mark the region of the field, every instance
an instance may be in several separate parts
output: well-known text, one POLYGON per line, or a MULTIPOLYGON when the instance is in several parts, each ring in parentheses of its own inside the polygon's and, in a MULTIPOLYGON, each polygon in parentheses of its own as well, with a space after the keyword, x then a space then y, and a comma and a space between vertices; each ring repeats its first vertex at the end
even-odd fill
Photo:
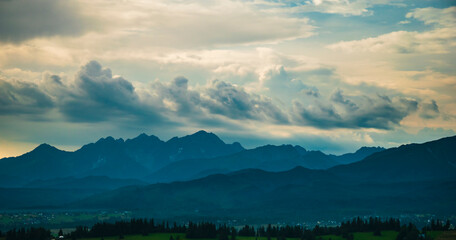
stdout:
MULTIPOLYGON (((150 234, 147 236, 137 235, 133 235, 125 236, 123 240, 169 240, 171 235, 173 236, 173 239, 179 238, 181 240, 190 240, 185 238, 185 234, 156 233, 154 234, 150 234)), ((395 240, 398 234, 397 232, 393 231, 383 231, 381 236, 374 236, 372 232, 360 232, 354 233, 354 240, 395 240)), ((438 240, 451 240, 456 239, 456 231, 444 232, 440 231, 427 232, 433 239, 438 240)), ((331 235, 325 235, 315 238, 318 240, 320 239, 325 240, 345 240, 341 236, 331 235)), ((238 240, 267 240, 266 237, 255 238, 257 237, 243 237, 242 236, 235 238, 238 240)), ((113 237, 105 237, 104 240, 117 240, 119 239, 118 235, 113 237)), ((86 238, 80 240, 100 240, 100 238, 86 238)), ((293 238, 287 238, 287 240, 300 240, 293 238)), ((213 239, 197 239, 200 240, 215 240, 213 239)), ((271 238, 274 240, 276 238, 271 238)))
MULTIPOLYGON (((124 240, 170 240, 170 236, 173 236, 173 239, 190 240, 185 238, 185 234, 179 233, 171 234, 173 233, 154 233, 147 236, 139 235, 130 235, 124 236, 124 240)), ((383 231, 381 236, 374 236, 372 232, 360 232, 354 233, 354 240, 395 240, 398 233, 394 231, 383 231)), ((456 231, 448 231, 446 232, 440 231, 427 232, 434 240, 452 240, 456 239, 456 231)), ((325 235, 315 238, 318 240, 345 240, 341 236, 331 235, 325 235)), ((257 237, 245 237, 239 236, 235 239, 240 240, 267 240, 266 237, 255 238, 257 237)), ((104 240, 119 240, 119 236, 114 236, 112 237, 105 237, 104 240)), ((79 240, 99 240, 102 238, 85 238, 79 240)), ((298 240, 300 239, 294 238, 287 238, 287 240, 298 240)), ((214 239, 196 239, 199 240, 216 240, 214 239)), ((0 237, 0 240, 4 240, 5 238, 0 237)), ((271 238, 274 240, 276 238, 271 238)))
POLYGON ((8 229, 17 228, 25 228, 43 226, 49 228, 64 228, 68 226, 87 225, 91 225, 98 222, 122 220, 130 219, 132 216, 130 212, 48 212, 44 211, 42 212, 34 212, 12 213, 0 213, 0 230, 4 231, 8 229))
MULTIPOLYGON (((180 240, 190 240, 185 238, 185 234, 159 233, 155 233, 153 234, 149 234, 148 236, 136 235, 132 235, 126 236, 125 235, 124 240, 169 240, 171 235, 175 240, 178 236, 180 240)), ((235 239, 240 240, 267 240, 267 238, 265 237, 255 238, 257 237, 245 237, 239 236, 235 239)), ((113 237, 105 237, 104 240, 117 240, 120 238, 117 236, 113 237)), ((80 239, 83 240, 100 240, 100 238, 83 238, 85 239, 80 239)), ((294 238, 287 238, 287 240, 298 240, 300 239, 294 238)), ((215 240, 213 239, 197 239, 200 240, 215 240)), ((273 240, 275 239, 274 237, 273 240)), ((196 239, 191 239, 194 240, 196 239)))
POLYGON ((449 231, 443 232, 439 231, 438 234, 436 234, 434 239, 437 240, 452 240, 456 239, 456 231, 452 230, 454 231, 449 231))

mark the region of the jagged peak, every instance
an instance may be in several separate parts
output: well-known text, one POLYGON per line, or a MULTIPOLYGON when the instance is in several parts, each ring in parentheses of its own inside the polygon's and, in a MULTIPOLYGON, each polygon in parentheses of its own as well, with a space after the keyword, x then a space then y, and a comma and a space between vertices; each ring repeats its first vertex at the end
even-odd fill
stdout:
POLYGON ((190 135, 186 135, 186 136, 180 138, 178 137, 174 137, 168 141, 185 140, 183 139, 189 140, 187 139, 202 141, 200 140, 215 142, 219 142, 224 143, 218 136, 211 132, 207 132, 203 130, 200 130, 190 135))
POLYGON ((146 133, 142 133, 136 137, 132 139, 129 139, 126 141, 137 140, 153 139, 161 141, 157 136, 153 135, 147 135, 146 133))
POLYGON ((260 146, 254 149, 276 149, 278 148, 283 149, 294 149, 294 147, 292 145, 288 144, 276 145, 268 144, 266 145, 260 146))
POLYGON ((111 136, 109 136, 105 138, 100 138, 96 143, 96 144, 105 143, 113 143, 118 142, 122 143, 124 142, 123 138, 115 139, 111 136))

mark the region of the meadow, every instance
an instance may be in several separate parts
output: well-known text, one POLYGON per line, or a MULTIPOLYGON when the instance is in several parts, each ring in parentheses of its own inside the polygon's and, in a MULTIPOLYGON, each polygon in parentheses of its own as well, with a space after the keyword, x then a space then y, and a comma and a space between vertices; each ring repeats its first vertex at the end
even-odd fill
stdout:
MULTIPOLYGON (((181 233, 154 233, 146 236, 140 235, 132 235, 124 236, 123 240, 170 240, 172 235, 172 239, 189 240, 216 240, 214 239, 189 239, 185 238, 185 234, 181 233)), ((372 232, 358 232, 354 233, 354 240, 395 240, 399 232, 391 231, 382 231, 380 236, 374 236, 372 232)), ((456 239, 456 231, 431 231, 427 233, 435 240, 447 240, 456 239)), ((346 240, 340 236, 332 235, 324 235, 322 236, 318 236, 315 240, 346 240)), ((267 240, 267 237, 248 237, 238 236, 235 240, 267 240)), ((113 237, 105 237, 104 240, 119 240, 118 235, 113 237)), ((100 238, 84 238, 80 240, 100 240, 100 238)), ((299 240, 299 238, 287 238, 287 240, 299 240)), ((276 238, 272 238, 273 240, 276 238)))

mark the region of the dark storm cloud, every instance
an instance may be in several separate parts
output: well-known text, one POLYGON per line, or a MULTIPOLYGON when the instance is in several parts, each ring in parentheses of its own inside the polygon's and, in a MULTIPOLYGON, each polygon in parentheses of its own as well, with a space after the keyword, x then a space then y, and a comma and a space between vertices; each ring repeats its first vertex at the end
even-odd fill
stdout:
POLYGON ((167 83, 155 82, 148 87, 139 90, 140 95, 131 82, 119 76, 114 76, 109 68, 103 68, 101 64, 96 61, 91 61, 80 68, 72 81, 66 81, 57 75, 45 74, 39 86, 22 82, 13 83, 5 81, 0 81, 0 104, 0 114, 25 113, 40 113, 55 107, 67 121, 74 122, 135 121, 157 124, 168 122, 177 117, 183 117, 194 123, 228 124, 226 120, 221 120, 220 115, 233 120, 247 119, 278 123, 289 123, 286 113, 280 109, 267 97, 246 92, 244 88, 225 82, 216 80, 205 86, 193 89, 189 87, 189 80, 184 77, 178 77, 167 83))
POLYGON ((8 1, 0 1, 0 41, 7 42, 18 42, 37 37, 61 35, 69 35, 73 36, 78 35, 86 31, 90 27, 96 26, 94 22, 78 13, 79 8, 74 1, 68 0, 63 1, 57 0, 12 0, 8 1))
POLYGON ((342 93, 338 91, 330 97, 333 102, 342 103, 350 108, 337 109, 330 104, 323 104, 319 102, 305 107, 303 104, 296 101, 294 103, 294 111, 297 116, 297 122, 303 124, 325 129, 336 128, 354 128, 352 129, 364 128, 390 129, 400 124, 401 120, 417 110, 418 101, 402 98, 392 100, 386 96, 378 96, 375 98, 364 96, 360 102, 356 104, 341 94, 342 93))
POLYGON ((439 108, 435 100, 431 100, 431 102, 429 103, 422 103, 421 106, 420 117, 426 119, 433 119, 438 117, 440 113, 439 108))
POLYGON ((269 98, 262 96, 246 92, 244 88, 222 81, 216 80, 212 82, 207 86, 196 89, 189 89, 188 84, 189 80, 183 77, 178 77, 169 83, 163 83, 157 82, 152 85, 153 91, 162 101, 164 106, 175 112, 177 115, 190 117, 199 122, 204 122, 211 117, 207 114, 216 115, 221 115, 233 119, 247 119, 260 120, 284 123, 289 121, 286 116, 269 98))
POLYGON ((75 78, 74 86, 68 88, 67 96, 61 96, 62 102, 60 106, 60 110, 70 121, 83 122, 93 122, 109 120, 113 118, 123 118, 146 119, 151 122, 156 122, 161 120, 161 118, 154 108, 141 102, 132 84, 128 81, 121 77, 113 77, 110 69, 104 68, 96 61, 91 61, 80 69, 75 78))
POLYGON ((264 96, 248 93, 241 87, 226 82, 215 80, 205 92, 209 98, 203 102, 203 107, 207 108, 212 113, 226 116, 233 119, 252 119, 263 120, 268 119, 280 123, 288 123, 288 118, 278 107, 274 105, 270 99, 264 96))
POLYGON ((27 114, 42 114, 46 112, 54 106, 52 99, 36 85, 30 83, 14 81, 15 82, 8 82, 0 79, 0 115, 27 114))
POLYGON ((338 89, 331 95, 331 100, 334 102, 342 104, 347 107, 350 111, 353 111, 358 109, 358 106, 354 103, 348 99, 345 98, 343 94, 342 90, 338 89))
POLYGON ((342 118, 331 105, 324 105, 320 103, 313 105, 307 106, 303 106, 300 102, 294 101, 293 106, 294 110, 298 116, 296 120, 297 120, 298 124, 301 123, 305 125, 313 126, 319 128, 333 128, 338 126, 343 120, 342 118))

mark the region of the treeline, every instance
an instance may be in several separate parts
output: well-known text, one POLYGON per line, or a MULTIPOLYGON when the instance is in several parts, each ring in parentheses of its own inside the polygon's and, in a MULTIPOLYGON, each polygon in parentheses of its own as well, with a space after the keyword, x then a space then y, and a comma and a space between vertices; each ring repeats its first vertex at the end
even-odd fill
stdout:
MULTIPOLYGON (((121 239, 126 235, 147 235, 153 233, 183 233, 187 239, 201 239, 236 240, 237 236, 265 237, 269 240, 285 240, 288 238, 298 238, 302 240, 318 240, 324 235, 336 235, 348 240, 353 240, 353 233, 358 232, 372 232, 376 235, 381 235, 381 232, 390 230, 399 232, 397 240, 425 239, 425 231, 444 231, 450 229, 450 222, 448 221, 444 224, 441 220, 432 221, 430 225, 423 228, 421 233, 414 224, 401 225, 400 221, 396 219, 381 220, 380 218, 371 218, 364 220, 358 217, 350 221, 342 222, 340 226, 330 227, 317 225, 311 230, 301 226, 275 226, 270 224, 266 226, 255 227, 246 225, 238 229, 224 225, 218 225, 208 222, 195 223, 191 222, 185 225, 179 225, 175 223, 170 224, 167 222, 155 223, 154 219, 132 219, 128 221, 118 221, 114 223, 108 223, 106 222, 94 224, 91 228, 82 226, 78 226, 74 231, 63 236, 67 239, 98 238, 117 236, 121 239)), ((51 232, 43 228, 27 228, 9 230, 5 235, 5 240, 47 240, 51 238, 51 232)), ((170 240, 179 240, 178 236, 174 239, 171 235, 170 240)), ((58 235, 64 235, 61 230, 58 235)), ((0 238, 2 234, 0 231, 0 238)))
POLYGON ((450 227, 450 222, 448 219, 445 224, 440 220, 436 220, 436 222, 433 218, 431 221, 431 224, 429 226, 425 226, 423 229, 423 231, 445 231, 449 229, 450 227))
MULTIPOLYGON (((51 238, 51 231, 43 228, 32 228, 34 227, 27 229, 23 228, 10 230, 5 233, 5 239, 10 240, 47 240, 51 238)), ((0 237, 2 237, 2 234, 0 230, 0 237)))
POLYGON ((187 231, 187 227, 179 225, 174 223, 170 226, 169 222, 164 222, 156 224, 153 219, 132 219, 129 221, 118 221, 114 223, 109 223, 105 222, 101 223, 97 223, 90 228, 81 226, 76 227, 76 230, 70 233, 65 236, 66 238, 75 239, 85 238, 92 237, 99 237, 101 238, 109 236, 118 236, 121 238, 126 235, 141 234, 145 236, 151 233, 184 233, 187 231))

